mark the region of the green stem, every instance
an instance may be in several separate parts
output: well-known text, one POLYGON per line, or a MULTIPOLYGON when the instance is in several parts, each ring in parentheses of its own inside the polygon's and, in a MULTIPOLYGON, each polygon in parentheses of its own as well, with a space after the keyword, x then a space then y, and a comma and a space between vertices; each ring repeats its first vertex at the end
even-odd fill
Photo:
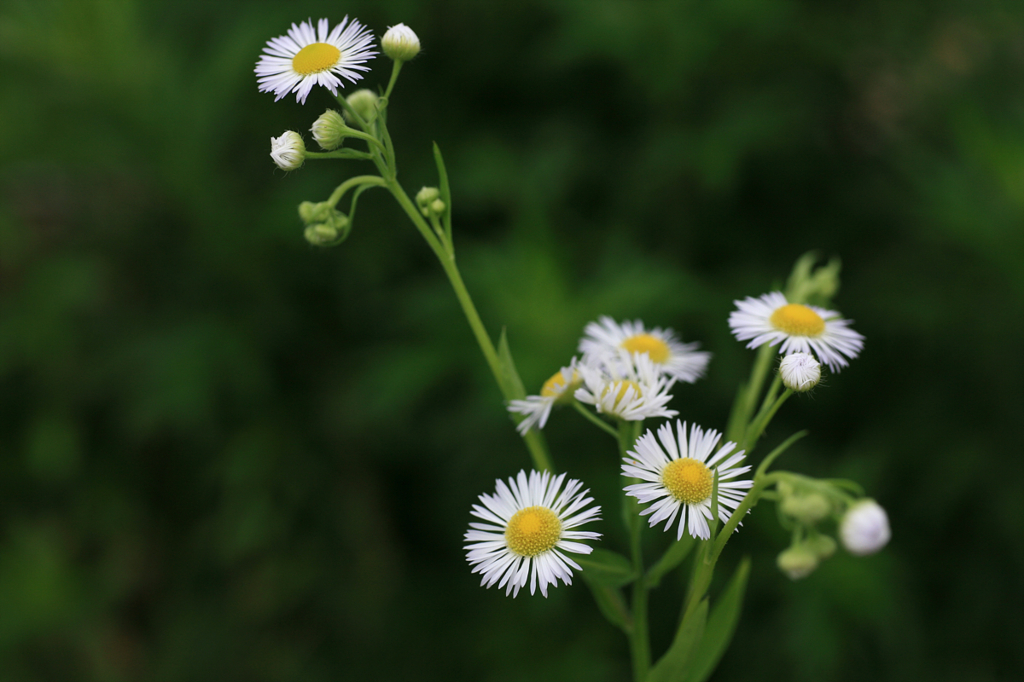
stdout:
MULTIPOLYGON (((632 602, 633 629, 629 633, 631 655, 635 682, 644 682, 650 669, 650 650, 648 620, 648 589, 647 581, 643 579, 644 567, 642 552, 642 532, 644 520, 640 513, 640 508, 636 498, 623 494, 623 511, 630 536, 630 545, 632 562, 637 578, 633 585, 632 602)), ((628 422, 623 420, 619 422, 618 434, 620 457, 625 458, 628 450, 633 447, 642 427, 642 421, 628 422)), ((638 483, 640 479, 631 479, 631 483, 638 483)))
POLYGON ((766 405, 752 421, 742 444, 746 452, 748 459, 750 454, 756 446, 759 439, 765 429, 782 405, 793 394, 793 390, 787 388, 785 392, 775 400, 773 404, 769 407, 766 405))
POLYGON ((572 402, 573 406, 581 415, 604 431, 608 433, 617 439, 619 438, 619 433, 608 424, 582 406, 579 402, 574 399, 572 402))
POLYGON ((738 404, 730 420, 729 429, 726 437, 727 441, 741 442, 748 426, 776 349, 766 343, 760 347, 754 364, 751 371, 751 375, 745 389, 737 397, 738 404))
POLYGON ((329 197, 328 202, 332 208, 335 208, 341 199, 348 190, 356 186, 366 185, 379 186, 386 186, 386 181, 381 177, 370 175, 363 175, 350 178, 338 186, 329 197))
POLYGON ((393 68, 389 83, 383 96, 384 100, 388 100, 398 77, 400 71, 404 62, 401 60, 395 60, 393 64, 393 68))
MULTIPOLYGON (((454 255, 450 250, 446 250, 399 183, 392 178, 385 183, 396 200, 409 217, 440 261, 487 363, 506 401, 517 398, 511 392, 504 379, 502 364, 457 268, 454 255)), ((541 470, 554 471, 541 437, 536 431, 531 429, 523 438, 530 452, 536 467, 541 470)))

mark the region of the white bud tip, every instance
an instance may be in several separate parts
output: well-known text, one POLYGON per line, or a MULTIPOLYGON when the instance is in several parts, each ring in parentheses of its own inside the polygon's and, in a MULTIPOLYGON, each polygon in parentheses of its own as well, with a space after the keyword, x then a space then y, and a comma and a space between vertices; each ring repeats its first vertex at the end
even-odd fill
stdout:
POLYGON ((799 352, 788 355, 782 360, 779 370, 784 386, 796 392, 804 392, 811 389, 819 383, 821 376, 820 364, 814 357, 805 353, 799 352))
POLYGON ((271 156, 276 165, 283 170, 289 171, 298 169, 303 163, 305 151, 304 143, 300 135, 293 131, 287 131, 277 138, 271 138, 271 156))
POLYGON ((417 35, 408 27, 401 23, 388 29, 382 38, 381 43, 382 48, 386 55, 395 60, 408 61, 417 55, 420 51, 420 43, 417 35))
POLYGON ((864 556, 872 554, 883 548, 889 541, 891 534, 888 518, 884 509, 873 500, 866 499, 856 503, 849 508, 843 518, 840 525, 840 537, 845 548, 852 554, 859 556, 864 556))

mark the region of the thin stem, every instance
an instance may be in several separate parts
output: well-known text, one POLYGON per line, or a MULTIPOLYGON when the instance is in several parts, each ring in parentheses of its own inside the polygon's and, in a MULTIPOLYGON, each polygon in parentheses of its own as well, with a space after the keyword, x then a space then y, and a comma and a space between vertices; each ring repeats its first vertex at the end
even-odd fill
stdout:
POLYGON ((744 390, 739 393, 736 398, 738 402, 730 419, 729 431, 726 437, 728 441, 741 443, 748 426, 771 362, 774 350, 771 346, 765 344, 760 347, 754 364, 752 368, 750 378, 744 390))
POLYGON ((572 402, 574 408, 589 421, 597 426, 617 439, 620 437, 618 431, 582 406, 579 402, 574 399, 572 402))
POLYGON ((379 186, 386 186, 385 180, 379 176, 367 175, 351 177, 341 184, 333 191, 328 200, 329 205, 334 209, 348 190, 356 186, 366 185, 379 186))
POLYGON ((793 394, 793 390, 787 388, 785 392, 775 400, 771 406, 763 408, 751 423, 743 443, 748 457, 756 446, 759 439, 765 429, 782 405, 793 394))
POLYGON ((384 100, 388 100, 398 77, 400 71, 404 62, 401 60, 394 60, 392 73, 387 87, 383 96, 384 100))
MULTIPOLYGON (((632 562, 637 578, 633 585, 632 596, 633 628, 629 635, 635 682, 642 682, 646 679, 650 666, 650 648, 648 628, 648 583, 643 579, 644 567, 642 552, 642 538, 643 520, 637 500, 630 496, 623 494, 623 511, 630 536, 630 546, 632 562)), ((642 421, 630 422, 622 420, 619 424, 618 434, 620 456, 624 458, 627 452, 634 444, 642 427, 642 421)), ((631 479, 631 483, 638 483, 639 479, 631 479)))
MULTIPOLYGON (((437 256, 453 288, 473 333, 493 375, 506 401, 516 398, 505 383, 502 363, 467 290, 456 265, 453 253, 445 249, 399 183, 392 178, 385 183, 390 191, 437 256)), ((541 470, 555 471, 540 436, 535 430, 530 430, 523 437, 537 468, 541 470)))

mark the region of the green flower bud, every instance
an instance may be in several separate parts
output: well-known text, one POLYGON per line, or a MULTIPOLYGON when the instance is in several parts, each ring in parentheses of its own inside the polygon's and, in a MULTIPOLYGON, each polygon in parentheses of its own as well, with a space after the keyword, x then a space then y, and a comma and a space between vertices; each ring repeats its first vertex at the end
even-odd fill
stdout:
POLYGON ((805 495, 791 495, 783 498, 781 508, 784 513, 805 525, 812 525, 828 516, 832 511, 832 506, 828 499, 819 493, 812 493, 805 495))
POLYGON ((817 555, 807 547, 800 545, 788 548, 777 556, 777 567, 792 580, 801 579, 809 575, 817 568, 819 561, 817 555))
POLYGON ((429 206, 434 201, 440 198, 440 191, 435 187, 424 187, 416 194, 416 203, 422 208, 429 206))
MULTIPOLYGON (((377 111, 378 95, 371 90, 367 89, 360 89, 355 91, 346 98, 347 102, 352 109, 356 111, 363 120, 368 123, 376 117, 377 111)), ((344 111, 345 121, 353 122, 348 111, 344 111)))
POLYGON ((420 42, 417 35, 408 27, 403 22, 388 29, 381 40, 382 49, 387 56, 396 61, 407 61, 415 57, 421 51, 420 42))
POLYGON ((324 150, 331 151, 340 146, 350 130, 339 113, 332 109, 327 109, 314 123, 311 129, 314 139, 324 150))
POLYGON ((824 560, 829 558, 835 553, 837 545, 834 539, 826 535, 815 535, 806 540, 804 545, 817 556, 819 560, 824 560))
POLYGON ((338 231, 333 226, 326 224, 316 224, 306 227, 304 234, 305 238, 311 245, 318 246, 323 246, 335 241, 338 237, 338 231))
POLYGON ((434 213, 435 215, 439 215, 443 213, 445 209, 445 203, 439 199, 435 199, 429 206, 430 211, 434 213))

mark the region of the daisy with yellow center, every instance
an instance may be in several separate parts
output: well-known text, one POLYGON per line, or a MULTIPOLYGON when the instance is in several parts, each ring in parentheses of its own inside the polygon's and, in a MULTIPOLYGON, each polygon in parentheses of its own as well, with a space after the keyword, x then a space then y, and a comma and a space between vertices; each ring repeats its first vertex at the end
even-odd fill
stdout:
POLYGON ((848 359, 856 358, 863 347, 864 336, 848 328, 852 321, 840 319, 838 312, 796 303, 789 303, 781 292, 772 292, 755 299, 751 297, 734 302, 738 309, 730 314, 729 325, 737 340, 743 341, 749 339, 748 348, 755 348, 767 343, 773 346, 781 344, 780 353, 787 355, 798 352, 812 353, 835 373, 848 364, 848 359))
POLYGON ((708 520, 712 519, 711 503, 716 472, 718 483, 718 516, 725 523, 753 484, 752 480, 732 480, 750 470, 749 466, 737 466, 744 458, 744 451, 734 452, 736 444, 729 441, 708 459, 721 437, 719 432, 712 430, 705 431, 694 423, 688 433, 686 423, 677 421, 675 433, 670 423, 661 424, 656 436, 649 430, 636 441, 635 451, 629 451, 623 461, 622 475, 644 481, 626 487, 625 491, 643 504, 653 503, 640 514, 650 516, 649 522, 652 527, 664 520, 668 531, 679 515, 677 539, 681 538, 685 529, 692 537, 707 540, 710 536, 708 520))
POLYGON ((531 395, 523 399, 509 401, 508 411, 526 416, 517 426, 519 433, 525 435, 529 429, 535 426, 541 429, 545 426, 553 406, 557 404, 562 404, 572 401, 573 392, 583 382, 575 368, 577 359, 573 358, 569 366, 563 367, 545 382, 539 395, 531 395))
POLYGON ((710 359, 711 353, 697 350, 699 343, 681 343, 671 329, 662 329, 658 327, 648 330, 640 320, 618 323, 608 316, 602 316, 598 322, 592 322, 587 325, 579 345, 580 352, 588 359, 617 353, 620 348, 630 353, 646 353, 659 371, 675 380, 691 383, 702 377, 710 359))
POLYGON ((314 84, 324 86, 336 97, 343 78, 353 83, 362 78, 360 71, 369 71, 362 64, 378 53, 372 49, 373 35, 356 20, 349 21, 347 17, 328 33, 329 23, 327 19, 320 19, 315 31, 311 21, 293 24, 287 34, 269 40, 255 68, 261 92, 275 92, 276 101, 295 91, 298 103, 304 103, 314 84))
POLYGON ((650 357, 645 353, 630 353, 620 348, 616 354, 592 359, 579 364, 577 368, 583 380, 583 385, 575 391, 574 396, 578 401, 595 406, 597 412, 628 421, 639 421, 655 417, 673 417, 678 413, 665 407, 672 397, 669 391, 675 382, 675 378, 665 378, 656 368, 650 357))
POLYGON ((532 595, 538 586, 546 598, 548 585, 557 586, 558 580, 571 585, 572 569, 582 569, 564 553, 590 554, 593 549, 578 540, 597 540, 601 533, 573 530, 583 524, 600 518, 600 506, 587 507, 593 501, 588 490, 580 491, 582 483, 576 480, 565 481, 565 473, 553 478, 549 472, 521 471, 515 479, 509 478, 507 483, 497 480, 495 495, 483 494, 478 497, 481 504, 472 506, 472 515, 484 522, 472 522, 465 535, 467 558, 473 572, 482 574, 482 585, 488 588, 496 583, 514 596, 529 582, 532 595))

